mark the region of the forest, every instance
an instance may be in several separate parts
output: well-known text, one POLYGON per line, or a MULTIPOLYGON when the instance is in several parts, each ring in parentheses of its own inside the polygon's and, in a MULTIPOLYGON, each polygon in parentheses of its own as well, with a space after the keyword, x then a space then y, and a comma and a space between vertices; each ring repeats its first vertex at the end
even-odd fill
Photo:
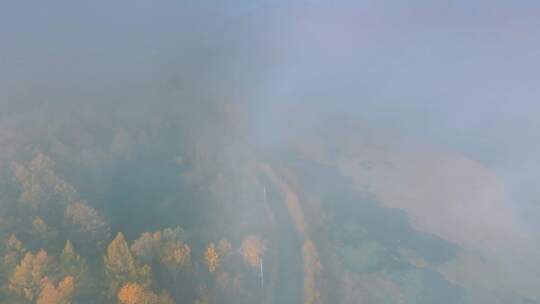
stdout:
POLYGON ((396 1, 246 0, 62 1, 0 1, 0 304, 540 304, 540 187, 538 87, 540 8, 534 1, 396 1))
MULTIPOLYGON (((0 223, 2 238, 2 303, 179 303, 251 303, 266 298, 274 284, 275 277, 272 243, 277 237, 267 203, 274 195, 269 184, 268 195, 260 182, 263 172, 252 166, 233 167, 201 143, 188 143, 179 139, 178 144, 163 145, 171 134, 182 134, 181 126, 165 123, 154 126, 136 126, 141 121, 131 120, 115 128, 112 135, 105 132, 113 121, 98 125, 93 121, 97 116, 87 118, 88 112, 71 112, 74 120, 53 126, 34 121, 35 125, 19 134, 20 129, 3 128, 2 146, 17 147, 12 151, 2 150, 2 201, 0 223), (40 143, 28 142, 32 138, 40 138, 40 143)), ((113 115, 115 120, 123 115, 113 115)))
MULTIPOLYGON (((346 158, 332 147, 347 147, 346 138, 325 139, 307 136, 304 141, 285 143, 277 152, 239 135, 246 118, 239 104, 216 103, 204 108, 178 103, 148 112, 144 103, 134 107, 116 106, 103 115, 103 110, 68 106, 52 107, 45 111, 25 110, 24 115, 13 113, 2 118, 1 133, 0 181, 1 293, 2 303, 36 304, 145 303, 331 303, 480 303, 502 299, 534 303, 532 299, 511 293, 507 289, 485 292, 461 277, 463 271, 485 273, 462 241, 440 233, 418 229, 405 211, 385 207, 375 189, 366 188, 366 182, 340 168, 343 161, 360 173, 377 174, 375 170, 389 170, 388 163, 377 160, 346 158), (214 125, 207 125, 197 117, 215 115, 214 125)), ((498 261, 488 255, 483 262, 497 269, 498 261)), ((361 155, 370 156, 364 146, 361 155)))

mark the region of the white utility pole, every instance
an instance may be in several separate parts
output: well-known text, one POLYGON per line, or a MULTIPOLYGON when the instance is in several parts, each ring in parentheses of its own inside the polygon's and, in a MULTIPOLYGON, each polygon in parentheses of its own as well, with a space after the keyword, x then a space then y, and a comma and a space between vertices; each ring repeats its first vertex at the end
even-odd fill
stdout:
POLYGON ((263 259, 261 256, 260 261, 260 272, 261 284, 261 288, 264 288, 264 281, 263 264, 263 259))
MULTIPOLYGON (((260 271, 261 289, 265 288, 264 287, 264 280, 263 263, 263 258, 261 255, 260 260, 260 271)), ((265 206, 267 202, 267 196, 266 187, 267 186, 263 185, 263 194, 264 202, 265 206)))

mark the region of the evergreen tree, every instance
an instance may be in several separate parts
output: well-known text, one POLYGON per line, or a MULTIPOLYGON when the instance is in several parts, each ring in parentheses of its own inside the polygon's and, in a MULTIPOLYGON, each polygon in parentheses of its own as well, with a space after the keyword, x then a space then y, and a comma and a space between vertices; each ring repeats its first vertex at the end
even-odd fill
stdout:
POLYGON ((79 295, 87 295, 92 297, 92 293, 96 293, 94 282, 88 271, 87 261, 79 255, 75 250, 70 240, 68 240, 61 254, 59 259, 60 273, 62 277, 73 277, 75 281, 75 289, 74 294, 79 295))

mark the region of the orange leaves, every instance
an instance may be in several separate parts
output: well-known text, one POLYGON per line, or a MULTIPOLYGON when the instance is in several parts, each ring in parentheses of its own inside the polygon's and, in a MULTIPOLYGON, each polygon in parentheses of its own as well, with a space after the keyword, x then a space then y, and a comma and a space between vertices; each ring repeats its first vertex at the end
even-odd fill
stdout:
POLYGON ((79 226, 81 231, 84 232, 94 234, 101 239, 107 239, 109 236, 109 228, 102 214, 92 207, 85 201, 77 201, 68 205, 65 210, 64 216, 66 220, 72 224, 79 226))
POLYGON ((210 243, 206 250, 204 255, 205 261, 208 267, 208 271, 212 273, 216 271, 219 266, 220 262, 220 258, 217 251, 216 250, 214 243, 210 243))
POLYGON ((171 246, 168 246, 164 252, 162 258, 163 263, 175 269, 187 264, 191 258, 191 248, 186 244, 176 243, 171 246))
POLYGON ((112 297, 116 294, 118 288, 127 282, 137 282, 145 286, 149 285, 151 282, 151 271, 150 266, 146 265, 139 267, 130 251, 127 243, 122 233, 118 233, 117 237, 110 243, 107 249, 107 253, 104 259, 107 276, 110 282, 109 296, 112 297))
POLYGON ((70 184, 57 176, 54 171, 55 164, 54 161, 39 151, 35 158, 27 164, 19 164, 15 162, 12 163, 12 170, 15 177, 22 189, 20 200, 23 204, 30 206, 34 210, 47 207, 48 203, 57 204, 66 204, 75 200, 78 196, 76 189, 70 184))
POLYGON ((74 285, 75 281, 73 277, 69 276, 66 276, 59 284, 58 289, 64 293, 71 292, 74 290, 74 285))
POLYGON ((41 288, 42 280, 45 279, 49 271, 50 263, 48 255, 44 250, 41 250, 34 255, 30 252, 25 255, 20 264, 16 266, 9 280, 9 289, 19 294, 29 300, 33 300, 38 295, 41 288))
POLYGON ((20 240, 18 240, 16 236, 12 234, 5 242, 5 246, 4 265, 11 269, 15 268, 21 256, 24 254, 25 250, 20 240))
POLYGON ((208 268, 209 272, 213 273, 219 268, 222 260, 226 258, 231 254, 233 250, 232 245, 227 239, 221 239, 216 247, 214 243, 212 242, 209 244, 204 253, 204 260, 208 268))
POLYGON ((175 272, 182 267, 188 265, 191 261, 191 247, 183 242, 183 230, 179 227, 172 229, 165 229, 165 230, 152 233, 143 233, 140 238, 133 242, 131 249, 136 256, 143 262, 148 263, 159 262, 175 272))
POLYGON ((48 278, 44 279, 43 288, 37 301, 37 304, 71 304, 71 298, 74 292, 75 288, 75 279, 70 276, 66 276, 56 287, 48 278))
MULTIPOLYGON (((34 254, 29 251, 15 268, 9 279, 9 290, 20 295, 30 301, 35 301, 37 297, 37 304, 71 304, 70 299, 75 291, 75 278, 72 276, 66 276, 56 285, 51 277, 55 277, 53 263, 45 250, 41 250, 34 254)), ((11 238, 9 243, 16 247, 20 247, 19 242, 15 239, 11 238)))
POLYGON ((152 303, 157 302, 152 298, 153 294, 145 290, 141 285, 134 283, 128 283, 123 286, 118 293, 117 297, 119 302, 123 304, 141 304, 152 303))
POLYGON ((107 249, 107 253, 104 259, 107 272, 111 275, 124 277, 126 278, 135 274, 136 270, 135 261, 130 251, 126 241, 122 233, 118 233, 116 237, 109 245, 107 249))
POLYGON ((44 235, 47 233, 48 227, 44 220, 40 217, 36 217, 33 222, 33 230, 40 235, 44 235))
POLYGON ((155 257, 159 255, 159 251, 161 240, 161 232, 150 233, 146 232, 141 234, 140 238, 134 241, 131 247, 132 252, 141 260, 146 263, 150 263, 155 257))
POLYGON ((244 259, 250 266, 254 267, 258 267, 262 257, 267 249, 267 241, 261 240, 259 237, 251 235, 243 239, 242 245, 241 252, 244 259))
POLYGON ((172 304, 174 303, 168 294, 164 293, 158 296, 150 290, 136 283, 126 283, 120 290, 117 295, 119 303, 124 304, 172 304))
MULTIPOLYGON (((159 269, 158 275, 167 275, 173 282, 173 290, 176 295, 176 289, 178 276, 181 271, 185 271, 191 264, 191 247, 184 242, 184 231, 180 226, 173 229, 169 228, 152 233, 146 232, 141 234, 139 238, 132 243, 131 250, 135 255, 139 261, 155 266, 159 269)), ((174 302, 168 294, 161 294, 157 299, 158 303, 163 304, 170 304, 174 302)), ((123 296, 126 301, 129 299, 128 294, 128 290, 124 290, 123 296)), ((155 298, 151 297, 150 301, 155 298)), ((146 268, 150 271, 150 267, 146 268)))

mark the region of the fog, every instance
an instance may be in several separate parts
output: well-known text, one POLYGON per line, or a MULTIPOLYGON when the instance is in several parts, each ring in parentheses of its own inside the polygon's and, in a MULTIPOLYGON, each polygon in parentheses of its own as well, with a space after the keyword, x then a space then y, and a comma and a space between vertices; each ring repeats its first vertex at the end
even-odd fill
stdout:
POLYGON ((540 299, 540 236, 539 163, 540 103, 540 5, 533 1, 457 1, 434 3, 415 1, 232 0, 228 1, 94 1, 83 3, 62 0, 49 2, 3 1, 0 7, 0 236, 7 241, 0 247, 3 257, 0 298, 10 303, 301 303, 537 303, 540 299), (35 282, 19 282, 27 255, 45 249, 55 264, 62 265, 62 249, 69 238, 90 267, 88 281, 68 271, 52 271, 35 282), (172 275, 164 252, 151 259, 136 248, 146 232, 161 233, 164 251, 167 229, 181 226, 184 232, 176 241, 190 259, 176 264, 172 275), (120 275, 112 262, 114 248, 123 248, 117 233, 121 232, 133 254, 133 267, 151 266, 149 279, 134 270, 120 275), (92 221, 69 216, 81 199, 92 221), (67 278, 74 278, 75 289, 61 293, 67 278), (22 241, 24 249, 14 249, 12 234, 22 241))

